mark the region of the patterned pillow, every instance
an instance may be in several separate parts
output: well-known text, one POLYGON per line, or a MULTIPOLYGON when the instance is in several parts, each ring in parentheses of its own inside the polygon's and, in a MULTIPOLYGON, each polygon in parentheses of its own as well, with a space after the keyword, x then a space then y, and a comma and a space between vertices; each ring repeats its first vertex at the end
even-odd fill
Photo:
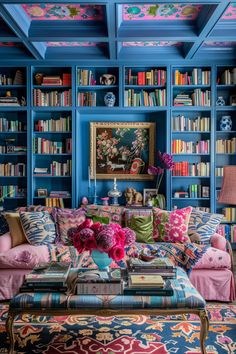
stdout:
POLYGON ((150 216, 152 217, 153 216, 152 209, 146 208, 140 208, 135 209, 126 209, 125 212, 125 225, 128 227, 130 227, 130 223, 133 216, 150 217, 150 216))
POLYGON ((148 216, 145 216, 133 215, 130 221, 129 226, 136 234, 136 242, 150 243, 154 243, 153 234, 153 216, 152 214, 148 216))
POLYGON ((210 239, 216 232, 216 230, 220 223, 223 217, 223 215, 219 214, 214 214, 205 212, 195 209, 193 209, 190 217, 188 233, 190 239, 194 239, 199 236, 201 243, 207 244, 210 243, 210 239))
POLYGON ((8 232, 9 232, 9 227, 7 222, 3 214, 0 214, 0 236, 8 232))
POLYGON ((153 208, 154 222, 154 239, 160 242, 179 242, 181 243, 186 242, 190 242, 187 231, 188 231, 188 225, 192 208, 193 207, 188 207, 181 209, 177 209, 173 211, 168 211, 157 208, 153 208))
POLYGON ((55 242, 56 234, 55 224, 52 219, 49 213, 45 211, 46 212, 20 212, 20 218, 24 233, 28 241, 32 245, 44 245, 49 244, 55 242))
POLYGON ((86 207, 87 209, 87 213, 90 215, 95 215, 103 217, 107 217, 109 218, 109 222, 120 223, 118 224, 123 225, 124 217, 124 212, 125 208, 120 206, 112 206, 94 205, 87 205, 86 207))
POLYGON ((60 240, 63 244, 67 245, 71 244, 71 241, 68 232, 71 228, 75 228, 76 227, 84 221, 85 221, 86 217, 86 213, 85 209, 81 208, 79 209, 57 209, 56 217, 56 221, 60 240))

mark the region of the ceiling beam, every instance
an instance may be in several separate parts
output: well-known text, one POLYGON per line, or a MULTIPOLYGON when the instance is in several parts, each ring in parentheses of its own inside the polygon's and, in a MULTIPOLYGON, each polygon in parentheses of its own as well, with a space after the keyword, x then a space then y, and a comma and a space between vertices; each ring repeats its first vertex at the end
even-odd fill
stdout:
POLYGON ((41 43, 34 44, 29 41, 28 37, 28 33, 30 25, 30 21, 25 18, 19 10, 18 5, 12 5, 0 4, 0 12, 2 17, 7 24, 20 39, 23 44, 36 59, 44 59, 45 50, 45 46, 44 45, 43 47, 41 43))

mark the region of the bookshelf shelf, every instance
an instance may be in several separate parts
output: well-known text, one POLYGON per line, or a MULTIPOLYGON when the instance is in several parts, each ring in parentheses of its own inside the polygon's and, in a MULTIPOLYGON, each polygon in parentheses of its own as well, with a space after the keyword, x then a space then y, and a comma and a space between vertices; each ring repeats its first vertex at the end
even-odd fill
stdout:
POLYGON ((116 89, 120 86, 116 85, 90 85, 92 86, 86 85, 80 85, 78 86, 79 90, 89 90, 87 89, 92 90, 104 90, 109 91, 111 89, 116 89))
POLYGON ((42 176, 37 175, 33 175, 34 178, 71 178, 71 176, 52 176, 50 175, 46 176, 40 175, 42 176))
POLYGON ((184 198, 173 198, 171 199, 175 201, 178 200, 210 200, 210 198, 193 198, 188 197, 184 198))
POLYGON ((200 85, 196 84, 198 85, 173 85, 173 89, 189 89, 189 90, 197 88, 209 88, 212 86, 208 85, 200 85))
POLYGON ((48 90, 59 89, 70 89, 71 87, 71 85, 33 85, 33 88, 38 89, 48 90))

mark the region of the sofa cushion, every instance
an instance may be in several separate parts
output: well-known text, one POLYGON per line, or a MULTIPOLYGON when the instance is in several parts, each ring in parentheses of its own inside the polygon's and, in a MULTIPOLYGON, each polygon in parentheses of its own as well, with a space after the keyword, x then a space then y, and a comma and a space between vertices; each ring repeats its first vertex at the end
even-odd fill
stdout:
POLYGON ((230 269, 231 267, 231 260, 230 256, 227 252, 211 247, 209 247, 206 251, 206 252, 200 259, 196 264, 193 269, 219 269, 226 268, 230 269))
POLYGON ((93 205, 87 205, 86 207, 88 216, 89 215, 95 215, 109 218, 109 222, 120 223, 118 224, 123 225, 124 217, 124 212, 125 208, 120 206, 113 206, 93 205))
POLYGON ((5 216, 9 226, 10 234, 12 238, 12 247, 14 247, 16 246, 27 242, 21 223, 19 213, 7 213, 9 212, 5 213, 5 216))
POLYGON ((46 212, 20 212, 20 219, 22 224, 23 230, 28 241, 32 245, 44 245, 55 242, 56 234, 55 224, 51 217, 49 213, 45 211, 46 212))
POLYGON ((30 243, 25 243, 10 249, 6 252, 0 253, 0 269, 15 269, 13 268, 20 269, 33 269, 38 263, 49 262, 49 254, 47 245, 38 246, 34 246, 29 244, 30 243))
POLYGON ((75 228, 83 222, 84 222, 86 218, 85 213, 86 215, 86 211, 82 208, 78 209, 57 209, 56 218, 57 227, 59 235, 60 242, 61 242, 66 245, 72 244, 68 233, 70 229, 75 228))
POLYGON ((185 207, 187 208, 172 210, 174 211, 168 211, 157 208, 153 208, 154 222, 154 240, 161 242, 171 242, 175 243, 176 242, 181 243, 186 242, 190 242, 187 231, 188 231, 188 225, 192 208, 193 207, 185 207))
POLYGON ((3 235, 1 235, 0 240, 0 253, 6 252, 11 249, 12 245, 12 239, 10 233, 11 232, 8 232, 3 235))
POLYGON ((206 244, 211 242, 210 241, 211 237, 216 233, 216 230, 220 223, 223 217, 223 215, 204 212, 196 209, 193 209, 190 217, 188 230, 188 234, 190 238, 190 239, 198 237, 202 243, 206 244))
POLYGON ((129 227, 135 232, 136 236, 136 241, 139 242, 150 243, 154 243, 153 234, 153 217, 152 215, 148 216, 143 216, 133 215, 130 221, 130 225, 129 227))

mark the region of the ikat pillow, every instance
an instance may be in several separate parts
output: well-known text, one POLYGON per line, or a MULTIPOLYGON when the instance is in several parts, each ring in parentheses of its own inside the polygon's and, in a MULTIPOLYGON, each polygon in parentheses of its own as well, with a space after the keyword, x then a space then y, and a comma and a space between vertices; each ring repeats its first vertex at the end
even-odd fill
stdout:
POLYGON ((56 233, 55 224, 52 219, 49 213, 47 211, 43 212, 20 212, 20 218, 24 233, 28 241, 32 245, 45 245, 50 244, 55 242, 56 237, 56 233))
POLYGON ((211 237, 216 233, 216 230, 222 220, 223 216, 224 215, 218 214, 214 214, 205 212, 195 209, 193 209, 191 214, 189 223, 188 234, 190 238, 192 241, 198 238, 201 243, 205 244, 209 244, 210 242, 211 237))
POLYGON ((154 230, 153 234, 156 241, 161 242, 182 243, 186 242, 190 242, 188 234, 188 225, 192 208, 193 207, 188 207, 181 209, 177 209, 173 211, 168 211, 157 208, 153 208, 154 224, 154 230))

